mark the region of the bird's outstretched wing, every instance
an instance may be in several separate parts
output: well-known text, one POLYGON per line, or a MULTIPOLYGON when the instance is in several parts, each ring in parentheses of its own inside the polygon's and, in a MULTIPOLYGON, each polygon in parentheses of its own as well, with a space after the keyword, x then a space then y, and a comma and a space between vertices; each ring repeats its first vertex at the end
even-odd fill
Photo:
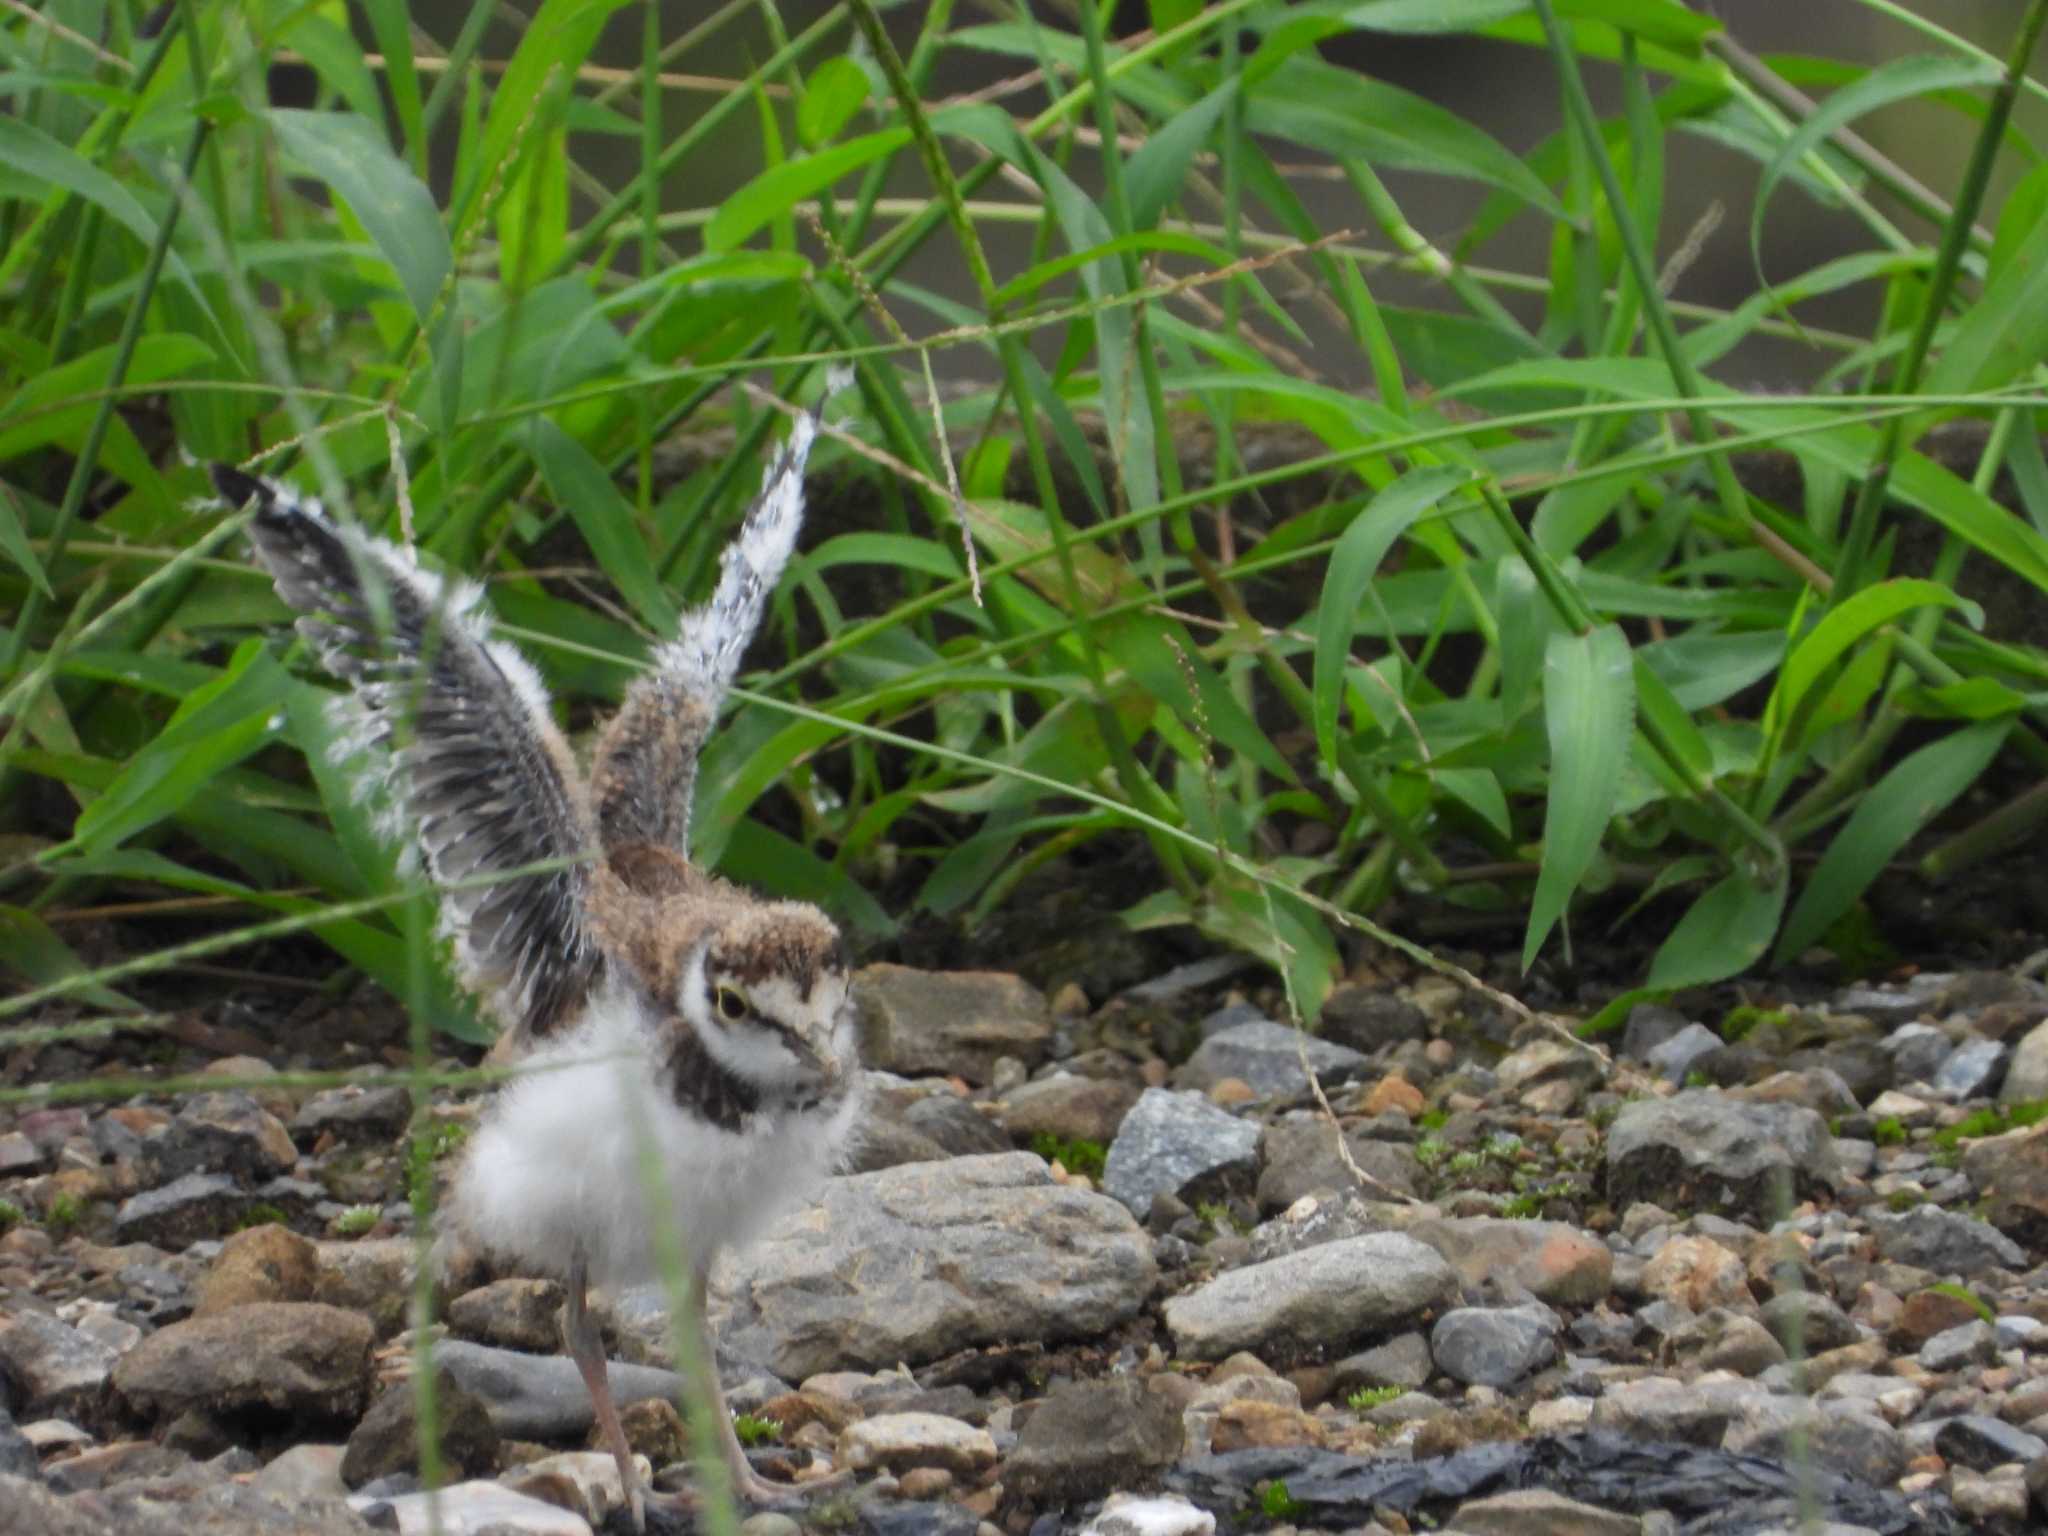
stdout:
POLYGON ((578 1007, 592 983, 598 960, 581 911, 585 868, 572 862, 535 874, 509 875, 525 866, 585 858, 596 846, 574 760, 549 715, 545 690, 530 663, 511 644, 493 639, 475 586, 445 583, 401 549, 334 519, 291 488, 215 465, 214 486, 231 504, 256 506, 249 533, 256 553, 330 671, 354 685, 340 753, 353 760, 368 751, 361 782, 396 813, 386 831, 423 857, 428 874, 444 886, 442 914, 462 978, 514 1032, 542 1034, 578 1007))
POLYGON ((683 615, 676 638, 656 650, 653 670, 636 681, 596 746, 592 771, 592 801, 600 844, 608 852, 644 842, 686 854, 698 755, 792 551, 802 521, 805 466, 818 429, 817 415, 800 415, 787 442, 765 474, 762 489, 722 557, 718 583, 707 603, 683 615))

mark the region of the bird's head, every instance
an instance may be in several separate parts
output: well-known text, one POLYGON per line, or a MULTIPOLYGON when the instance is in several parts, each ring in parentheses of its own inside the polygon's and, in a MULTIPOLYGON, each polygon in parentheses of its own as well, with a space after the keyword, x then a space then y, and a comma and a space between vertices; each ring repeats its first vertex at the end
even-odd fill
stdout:
POLYGON ((765 1097, 802 1103, 836 1096, 848 1086, 859 1067, 845 946, 835 926, 814 908, 796 903, 746 901, 715 919, 675 957, 675 1007, 715 1062, 765 1097))

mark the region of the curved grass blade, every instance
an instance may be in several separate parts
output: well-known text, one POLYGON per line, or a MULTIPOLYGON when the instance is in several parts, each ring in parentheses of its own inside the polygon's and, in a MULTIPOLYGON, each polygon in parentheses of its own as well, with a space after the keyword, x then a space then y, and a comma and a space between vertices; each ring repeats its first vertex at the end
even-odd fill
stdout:
POLYGON ((1724 979, 1743 971, 1763 957, 1776 930, 1787 894, 1784 875, 1762 885, 1739 869, 1723 878, 1699 897, 1664 942, 1653 961, 1647 984, 1651 987, 1674 989, 1724 979))

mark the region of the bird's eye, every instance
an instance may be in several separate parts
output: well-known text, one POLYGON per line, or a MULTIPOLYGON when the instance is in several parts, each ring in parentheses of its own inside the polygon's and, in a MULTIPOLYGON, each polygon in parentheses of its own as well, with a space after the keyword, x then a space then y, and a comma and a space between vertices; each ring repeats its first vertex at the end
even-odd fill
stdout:
POLYGON ((716 1004, 720 1016, 728 1022, 738 1022, 748 1015, 749 1007, 745 997, 737 988, 721 983, 716 989, 716 1004))

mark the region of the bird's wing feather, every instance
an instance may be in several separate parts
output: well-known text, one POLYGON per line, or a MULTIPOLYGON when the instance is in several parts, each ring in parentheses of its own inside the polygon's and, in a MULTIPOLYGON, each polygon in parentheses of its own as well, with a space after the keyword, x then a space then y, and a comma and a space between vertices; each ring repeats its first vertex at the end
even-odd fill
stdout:
POLYGON ((608 851, 646 842, 687 855, 691 806, 698 756, 794 547, 802 519, 805 466, 819 426, 816 414, 800 415, 787 443, 765 474, 762 489, 722 557, 718 583, 708 602, 683 615, 676 638, 656 650, 654 669, 636 681, 597 744, 592 771, 592 799, 600 844, 608 851))
MULTIPOLYGON (((437 883, 475 881, 548 861, 579 860, 596 845, 574 760, 552 721, 540 677, 517 648, 491 636, 478 588, 444 583, 401 549, 333 519, 290 488, 215 465, 214 485, 232 504, 256 503, 250 534, 256 553, 330 671, 354 685, 343 751, 351 758, 373 748, 360 780, 367 793, 389 791, 394 839, 417 849, 437 883)), ((463 979, 513 1031, 541 1034, 579 1007, 591 985, 598 962, 583 914, 584 868, 572 862, 551 870, 444 890, 442 913, 463 979)))

